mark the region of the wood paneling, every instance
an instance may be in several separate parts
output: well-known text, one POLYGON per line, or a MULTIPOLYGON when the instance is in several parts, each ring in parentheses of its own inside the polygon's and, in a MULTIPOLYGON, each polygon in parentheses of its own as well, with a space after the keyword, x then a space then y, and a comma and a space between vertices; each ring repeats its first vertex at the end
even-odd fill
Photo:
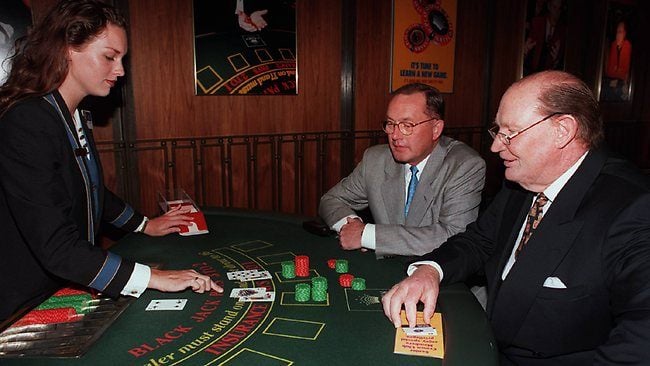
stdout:
POLYGON ((137 138, 150 138, 285 132, 290 132, 337 129, 339 116, 340 44, 340 1, 297 1, 297 13, 299 94, 295 96, 194 96, 192 1, 160 0, 130 1, 131 33, 131 66, 136 108, 137 138))
MULTIPOLYGON (((129 85, 132 95, 118 92, 108 104, 128 109, 124 121, 101 123, 95 130, 96 139, 104 141, 132 141, 152 148, 136 153, 136 160, 127 165, 111 151, 102 154, 108 183, 118 191, 125 175, 136 181, 134 198, 148 214, 155 214, 155 191, 164 188, 166 180, 181 186, 211 205, 254 207, 292 212, 315 213, 318 191, 329 188, 340 179, 341 159, 359 160, 370 140, 356 140, 353 156, 340 156, 346 137, 329 144, 324 152, 318 150, 318 142, 305 141, 296 156, 296 145, 266 140, 256 145, 232 146, 232 151, 223 151, 224 145, 202 146, 199 162, 192 159, 192 147, 179 149, 167 167, 163 163, 163 154, 172 151, 169 146, 156 146, 156 142, 139 143, 144 139, 202 136, 226 136, 339 130, 341 123, 341 96, 343 22, 355 21, 354 78, 354 130, 378 129, 378 121, 384 117, 389 95, 392 0, 356 0, 356 19, 342 19, 343 0, 297 0, 297 44, 299 92, 294 96, 194 96, 192 0, 112 0, 128 9, 130 50, 126 63, 129 71, 123 82, 129 85), (196 192, 196 176, 204 177, 205 192, 196 192), (260 177, 252 186, 242 186, 250 176, 260 177), (232 179, 232 186, 222 184, 225 178, 232 179), (249 148, 257 149, 254 161, 249 148)), ((458 0, 458 14, 455 26, 456 43, 454 92, 444 95, 447 105, 446 127, 484 127, 494 118, 501 96, 510 84, 520 77, 526 0, 458 0)), ((607 0, 570 0, 569 48, 566 55, 567 70, 583 77, 591 85, 595 85, 599 73, 604 22, 607 0)), ((606 120, 650 121, 650 73, 648 69, 650 40, 650 2, 639 1, 640 28, 634 51, 633 74, 635 79, 634 100, 630 103, 601 105, 606 120)), ((502 177, 499 159, 485 145, 481 152, 488 161, 489 190, 496 190, 502 177)), ((646 167, 650 166, 650 146, 647 135, 642 138, 637 162, 646 167)), ((34 15, 38 20, 56 0, 32 0, 34 15)))

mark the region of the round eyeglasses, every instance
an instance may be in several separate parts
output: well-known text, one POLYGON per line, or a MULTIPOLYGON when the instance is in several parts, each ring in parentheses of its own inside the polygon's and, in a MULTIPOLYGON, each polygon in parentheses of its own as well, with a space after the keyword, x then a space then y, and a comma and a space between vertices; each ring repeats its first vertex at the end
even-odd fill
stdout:
POLYGON ((382 130, 388 134, 394 133, 396 126, 403 135, 407 136, 412 134, 414 127, 418 126, 418 125, 439 119, 438 117, 434 117, 429 119, 421 121, 415 123, 409 122, 396 122, 389 120, 385 120, 381 122, 382 130))

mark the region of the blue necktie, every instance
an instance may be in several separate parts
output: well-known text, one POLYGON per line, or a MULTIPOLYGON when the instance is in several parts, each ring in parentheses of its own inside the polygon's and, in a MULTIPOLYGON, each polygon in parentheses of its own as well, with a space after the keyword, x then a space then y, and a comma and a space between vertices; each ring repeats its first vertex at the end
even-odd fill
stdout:
POLYGON ((409 208, 411 203, 418 184, 418 180, 417 176, 418 170, 417 166, 412 166, 410 167, 411 175, 410 181, 408 187, 408 192, 405 206, 404 210, 405 218, 408 214, 409 208))

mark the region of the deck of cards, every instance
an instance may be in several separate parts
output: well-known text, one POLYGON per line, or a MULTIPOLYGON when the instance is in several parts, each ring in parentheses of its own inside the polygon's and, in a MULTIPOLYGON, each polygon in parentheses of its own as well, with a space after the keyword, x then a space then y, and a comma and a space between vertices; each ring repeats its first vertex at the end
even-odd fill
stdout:
POLYGON ((247 302, 273 302, 275 299, 275 292, 271 291, 266 292, 266 288, 260 287, 256 288, 235 288, 230 292, 230 297, 234 298, 238 298, 238 301, 247 302))
POLYGON ((204 215, 196 204, 183 189, 170 190, 172 191, 159 192, 159 204, 163 212, 166 212, 172 209, 180 207, 183 208, 187 208, 191 211, 186 215, 192 217, 192 223, 188 226, 183 225, 179 226, 180 230, 179 234, 184 236, 204 234, 209 233, 204 215))

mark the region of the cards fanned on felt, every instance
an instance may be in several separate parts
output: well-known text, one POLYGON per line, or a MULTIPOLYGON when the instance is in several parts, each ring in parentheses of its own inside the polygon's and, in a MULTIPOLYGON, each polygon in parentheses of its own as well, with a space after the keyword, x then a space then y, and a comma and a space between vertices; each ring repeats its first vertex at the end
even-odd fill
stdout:
POLYGON ((260 287, 255 288, 233 288, 229 296, 233 298, 238 298, 238 301, 247 302, 273 302, 275 299, 275 292, 271 291, 266 292, 266 288, 260 287))
POLYGON ((444 344, 442 324, 442 317, 440 313, 435 313, 428 324, 424 323, 422 311, 417 313, 416 327, 410 328, 407 320, 405 312, 403 309, 401 315, 402 327, 396 329, 394 353, 401 354, 428 357, 444 358, 444 344))

